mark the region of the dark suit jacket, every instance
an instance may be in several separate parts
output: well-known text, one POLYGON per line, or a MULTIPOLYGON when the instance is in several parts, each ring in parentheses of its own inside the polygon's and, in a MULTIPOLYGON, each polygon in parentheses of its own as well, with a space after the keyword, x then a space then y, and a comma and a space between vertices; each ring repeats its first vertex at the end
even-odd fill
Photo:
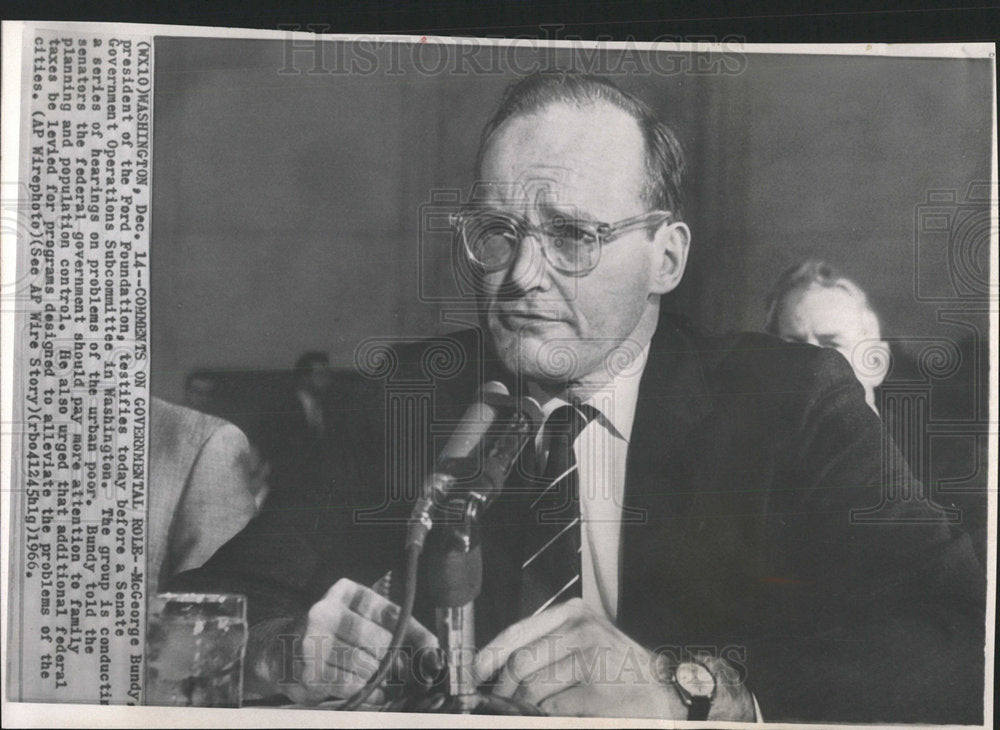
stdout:
MULTIPOLYGON (((846 363, 837 353, 749 334, 708 339, 665 315, 651 344, 628 453, 618 627, 648 648, 706 646, 737 666, 770 721, 974 722, 982 719, 985 577, 966 536, 945 525, 920 521, 927 511, 914 499, 883 500, 883 483, 907 487, 909 474, 883 474, 878 421, 846 363)), ((404 348, 379 363, 378 374, 338 429, 337 473, 326 490, 289 492, 215 555, 201 571, 184 577, 178 587, 240 591, 250 595, 251 622, 303 612, 343 575, 370 586, 398 559, 408 502, 439 441, 425 433, 447 434, 481 382, 502 375, 479 335, 470 331, 404 348), (401 453, 420 454, 425 463, 406 464, 401 453)), ((483 595, 477 603, 477 643, 481 645, 516 618, 517 583, 509 532, 494 524, 504 512, 502 498, 487 515, 483 533, 485 572, 483 595)))

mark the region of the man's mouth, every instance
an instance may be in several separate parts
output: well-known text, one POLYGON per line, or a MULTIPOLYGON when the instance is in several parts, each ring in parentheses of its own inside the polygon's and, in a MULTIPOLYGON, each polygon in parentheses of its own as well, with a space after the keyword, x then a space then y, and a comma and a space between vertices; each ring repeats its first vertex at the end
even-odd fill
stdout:
POLYGON ((497 317, 506 325, 519 325, 535 323, 556 322, 564 321, 563 319, 551 314, 532 311, 518 310, 501 310, 497 312, 497 317))

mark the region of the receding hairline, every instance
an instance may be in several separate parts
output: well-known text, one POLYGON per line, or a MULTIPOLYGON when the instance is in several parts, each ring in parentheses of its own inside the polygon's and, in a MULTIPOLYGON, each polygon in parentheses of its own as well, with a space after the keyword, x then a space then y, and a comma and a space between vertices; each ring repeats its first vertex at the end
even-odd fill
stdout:
POLYGON ((642 167, 638 193, 644 199, 652 199, 655 171, 651 169, 649 144, 639 119, 628 110, 606 98, 595 97, 578 99, 556 98, 545 101, 537 107, 518 110, 506 118, 496 126, 482 139, 477 153, 475 174, 478 179, 482 179, 483 165, 490 151, 504 131, 514 122, 535 117, 540 118, 556 107, 566 107, 576 112, 584 112, 602 107, 618 114, 630 121, 640 144, 639 155, 642 167))
POLYGON ((773 334, 777 334, 783 317, 787 316, 793 303, 799 304, 807 294, 829 292, 839 293, 847 297, 854 305, 868 336, 881 337, 881 322, 865 292, 849 278, 840 276, 830 281, 815 280, 803 281, 785 291, 776 304, 776 310, 773 314, 773 334))
POLYGON ((801 282, 789 289, 782 295, 781 300, 785 302, 813 291, 830 291, 843 293, 860 307, 871 310, 867 295, 849 279, 842 277, 830 282, 815 280, 801 282))

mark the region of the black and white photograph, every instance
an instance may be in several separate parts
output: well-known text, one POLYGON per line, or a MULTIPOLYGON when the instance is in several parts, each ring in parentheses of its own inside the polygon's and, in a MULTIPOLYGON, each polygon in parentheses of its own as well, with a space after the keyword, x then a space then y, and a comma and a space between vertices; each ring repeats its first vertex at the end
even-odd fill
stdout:
POLYGON ((5 111, 19 130, 15 184, 4 184, 5 265, 4 323, 14 322, 5 503, 7 701, 238 709, 235 718, 294 708, 303 722, 350 726, 353 709, 402 725, 422 714, 546 717, 800 726, 991 725, 996 546, 996 47, 985 44, 755 46, 730 37, 697 43, 367 36, 76 25, 68 30, 23 28, 20 107, 5 111))

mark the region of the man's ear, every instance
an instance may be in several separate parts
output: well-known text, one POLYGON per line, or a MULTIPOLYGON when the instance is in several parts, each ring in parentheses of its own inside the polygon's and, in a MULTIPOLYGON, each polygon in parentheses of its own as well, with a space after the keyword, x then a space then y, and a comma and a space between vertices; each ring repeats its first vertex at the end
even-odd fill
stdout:
POLYGON ((881 336, 881 329, 878 317, 870 308, 866 307, 862 311, 862 329, 866 338, 859 343, 860 354, 860 362, 856 363, 852 362, 852 366, 857 372, 859 377, 868 387, 875 388, 882 384, 890 369, 892 357, 889 345, 881 336))
POLYGON ((873 388, 880 386, 887 376, 891 363, 891 351, 887 342, 883 340, 865 342, 866 350, 863 355, 865 381, 873 388))
POLYGON ((678 286, 683 276, 686 265, 691 234, 687 225, 681 221, 662 225, 656 232, 652 243, 654 247, 654 266, 651 278, 650 293, 660 295, 667 294, 678 286))

